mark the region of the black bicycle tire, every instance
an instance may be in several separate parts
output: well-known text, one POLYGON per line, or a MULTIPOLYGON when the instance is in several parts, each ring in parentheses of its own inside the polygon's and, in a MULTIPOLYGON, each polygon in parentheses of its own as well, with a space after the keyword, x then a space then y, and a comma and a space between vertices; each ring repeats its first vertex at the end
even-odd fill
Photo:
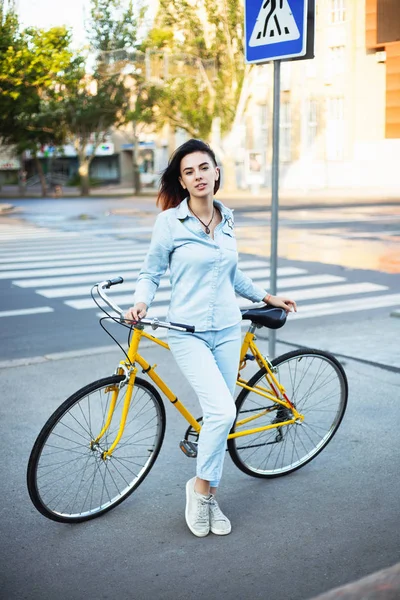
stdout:
POLYGON ((86 395, 106 386, 118 384, 124 379, 124 375, 115 375, 97 380, 83 387, 68 398, 53 412, 40 431, 32 448, 27 467, 27 485, 30 498, 36 509, 44 516, 54 521, 66 523, 78 523, 99 517, 120 504, 135 491, 144 480, 154 465, 159 453, 164 439, 166 424, 166 417, 165 408, 160 395, 155 387, 141 378, 136 377, 135 383, 147 389, 154 397, 160 411, 161 427, 156 446, 145 471, 137 482, 120 498, 111 505, 104 508, 93 514, 81 517, 64 517, 53 512, 42 502, 36 481, 37 468, 41 453, 50 434, 63 415, 75 404, 86 395))
MULTIPOLYGON (((236 447, 235 437, 228 440, 228 450, 233 462, 240 470, 248 475, 259 478, 265 478, 269 479, 286 475, 292 473, 301 468, 313 460, 327 445, 331 441, 338 429, 342 421, 346 410, 348 398, 348 383, 346 374, 340 362, 329 352, 313 349, 298 349, 279 356, 271 361, 273 366, 278 366, 289 359, 304 355, 310 355, 321 356, 331 361, 335 366, 340 376, 344 391, 344 396, 340 413, 337 421, 329 436, 318 450, 309 458, 300 464, 281 473, 278 472, 269 474, 264 473, 260 473, 250 469, 241 459, 236 447)), ((243 389, 238 396, 236 402, 237 415, 250 392, 250 390, 243 389)), ((264 367, 255 373, 248 383, 250 387, 254 386, 266 373, 266 369, 264 367)), ((230 432, 234 433, 235 423, 230 432)))

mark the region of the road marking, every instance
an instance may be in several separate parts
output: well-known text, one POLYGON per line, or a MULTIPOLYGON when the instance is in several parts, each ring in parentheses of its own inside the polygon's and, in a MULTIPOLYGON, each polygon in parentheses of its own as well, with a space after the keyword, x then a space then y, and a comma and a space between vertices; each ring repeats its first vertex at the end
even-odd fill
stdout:
POLYGON ((300 307, 298 313, 289 315, 295 320, 337 314, 362 311, 385 307, 396 306, 400 304, 400 294, 390 294, 365 298, 350 299, 343 301, 307 305, 300 307))
POLYGON ((97 258, 87 258, 83 256, 79 259, 68 260, 64 261, 56 261, 38 262, 33 264, 27 263, 23 263, 20 265, 16 263, 5 266, 0 265, 0 273, 10 271, 13 269, 26 269, 49 268, 53 268, 69 266, 75 266, 103 264, 122 262, 130 264, 133 267, 142 266, 145 254, 140 256, 136 255, 132 255, 128 252, 122 250, 114 256, 108 256, 97 258), (135 262, 128 262, 132 259, 140 259, 135 262))
MULTIPOLYGON (((90 309, 95 307, 93 300, 89 298, 65 301, 65 304, 78 310, 90 309)), ((120 294, 110 294, 111 299, 117 304, 128 305, 132 304, 134 289, 130 293, 120 294)), ((266 268, 264 273, 259 270, 255 271, 253 270, 245 271, 243 272, 255 281, 257 280, 257 275, 263 282, 269 274, 269 269, 266 268)), ((283 276, 286 274, 293 275, 297 273, 301 274, 307 271, 295 268, 287 267, 278 269, 278 275, 283 276)), ((170 291, 166 292, 161 292, 157 293, 156 298, 157 303, 158 302, 170 299, 170 291)), ((161 287, 162 280, 160 284, 161 287)))
MULTIPOLYGON (((313 318, 323 316, 374 309, 400 305, 400 294, 388 294, 390 295, 375 296, 371 298, 364 298, 360 302, 361 298, 351 299, 345 301, 329 302, 317 304, 313 304, 299 307, 298 313, 290 313, 289 317, 295 321, 299 319, 313 318)), ((166 317, 168 310, 168 306, 152 306, 148 313, 148 318, 159 317, 166 317)), ((249 301, 244 301, 239 303, 241 307, 246 308, 254 304, 249 301)), ((100 317, 104 313, 97 313, 100 317)))
POLYGON ((362 283, 357 283, 353 284, 351 283, 334 286, 330 286, 300 290, 293 290, 287 291, 284 293, 294 298, 298 302, 302 300, 309 300, 319 298, 341 296, 355 294, 362 294, 388 290, 387 286, 372 283, 364 282, 362 283))
POLYGON ((44 241, 57 238, 58 241, 62 236, 67 237, 74 237, 78 239, 84 237, 94 237, 101 235, 117 236, 121 234, 134 234, 151 233, 153 230, 153 226, 126 227, 122 228, 112 227, 94 229, 87 228, 87 222, 82 226, 86 228, 72 232, 61 232, 38 227, 30 229, 28 227, 19 229, 11 225, 8 231, 0 231, 0 241, 11 243, 15 246, 21 246, 21 242, 26 239, 33 245, 35 243, 39 244, 44 241))
POLYGON ((21 240, 29 240, 29 242, 37 242, 41 243, 44 240, 59 238, 59 234, 56 232, 42 229, 34 230, 24 229, 18 230, 12 227, 8 232, 4 231, 0 232, 0 241, 6 242, 7 244, 11 242, 17 244, 21 245, 21 240))
MULTIPOLYGON (((19 270, 7 272, 0 272, 0 279, 10 279, 27 278, 35 276, 38 277, 48 277, 60 275, 69 275, 89 273, 99 273, 99 266, 95 265, 87 265, 89 266, 75 267, 65 267, 59 268, 39 269, 19 270)), ((266 275, 270 272, 266 269, 266 275)), ((296 274, 299 270, 300 269, 295 269, 296 274)), ((114 276, 120 275, 117 272, 114 276)), ((127 268, 125 268, 124 271, 127 272, 127 268)), ((120 267, 117 271, 121 271, 120 267)), ((306 271, 302 270, 301 271, 303 273, 306 271)), ((141 261, 140 265, 142 265, 141 261)))
MULTIPOLYGON (((28 278, 34 276, 38 277, 64 275, 80 273, 98 273, 99 269, 98 265, 89 266, 89 265, 85 267, 71 267, 73 268, 66 267, 58 268, 38 269, 4 272, 0 273, 0 279, 28 278)), ((116 266, 113 271, 117 270, 116 266)))
MULTIPOLYGON (((282 278, 279 282, 279 291, 290 287, 302 287, 332 283, 336 283, 345 281, 344 277, 329 275, 317 275, 313 276, 303 276, 282 278)), ((36 293, 44 297, 49 298, 77 297, 89 294, 90 288, 86 285, 81 286, 52 288, 48 289, 37 289, 36 293)), ((159 288, 171 288, 170 279, 164 276, 160 282, 159 288)), ((129 277, 124 279, 124 283, 135 284, 135 277, 129 277)), ((269 280, 265 280, 265 286, 268 290, 270 284, 269 280)), ((264 274, 262 274, 260 279, 264 279, 264 274)), ((257 275, 252 280, 257 281, 257 275)), ((242 270, 246 273, 243 267, 241 263, 242 270)), ((119 287, 118 289, 123 289, 119 287)))
MULTIPOLYGON (((72 285, 80 283, 87 283, 92 285, 97 282, 113 277, 120 276, 128 277, 132 281, 136 281, 140 269, 129 268, 124 266, 124 268, 115 268, 113 273, 103 271, 88 275, 80 275, 65 277, 58 277, 34 279, 13 280, 13 284, 19 287, 27 288, 30 287, 50 287, 60 285, 72 285)), ((261 266, 266 267, 269 263, 263 260, 255 260, 253 261, 248 261, 245 263, 239 263, 239 265, 245 264, 245 266, 261 266)))
POLYGON ((91 287, 94 283, 102 281, 111 277, 120 276, 131 276, 135 272, 130 269, 129 270, 123 269, 115 269, 116 273, 112 274, 108 273, 106 276, 104 272, 90 275, 84 275, 64 277, 58 277, 34 279, 16 280, 11 283, 16 286, 24 288, 49 287, 56 285, 72 285, 87 282, 91 287))
MULTIPOLYGON (((114 244, 107 243, 108 251, 95 251, 92 246, 88 249, 93 251, 88 252, 86 247, 74 246, 74 252, 70 253, 54 254, 48 250, 44 251, 40 254, 25 253, 20 256, 16 256, 15 253, 6 253, 2 252, 0 261, 0 265, 6 264, 10 268, 25 268, 22 263, 33 263, 39 261, 49 260, 53 261, 71 259, 82 259, 83 255, 87 259, 98 257, 120 255, 124 253, 137 256, 145 256, 147 249, 144 248, 139 250, 132 249, 132 243, 122 244, 118 242, 114 244), (11 267, 12 262, 15 266, 11 267)), ((105 243, 101 242, 98 247, 103 247, 105 243)))
MULTIPOLYGON (((85 256, 80 256, 82 258, 65 261, 59 261, 55 262, 51 261, 29 264, 31 263, 25 263, 19 264, 15 263, 6 266, 0 265, 0 272, 10 271, 13 269, 21 269, 54 268, 68 266, 78 266, 100 264, 111 264, 119 260, 129 265, 133 269, 142 266, 147 252, 142 252, 140 254, 122 250, 121 251, 112 256, 88 258, 85 256), (128 262, 133 258, 135 262, 128 262)), ((252 262, 252 266, 264 266, 269 264, 267 261, 256 260, 248 262, 252 262)))
POLYGON ((107 234, 105 235, 110 235, 111 232, 114 235, 118 235, 122 233, 124 234, 129 233, 133 233, 137 234, 142 233, 151 233, 155 227, 151 226, 127 227, 122 228, 114 227, 112 229, 110 225, 110 227, 98 229, 92 228, 94 229, 85 229, 82 233, 93 236, 102 235, 107 234))
POLYGON ((68 239, 64 240, 60 243, 42 244, 34 248, 29 240, 29 252, 27 252, 27 243, 24 244, 23 248, 14 249, 7 244, 2 244, 2 258, 11 260, 10 262, 15 258, 22 259, 28 255, 29 256, 36 254, 46 258, 56 253, 61 253, 62 258, 66 252, 82 253, 92 251, 92 252, 101 251, 105 248, 110 249, 123 249, 137 247, 142 250, 148 248, 148 243, 145 243, 141 246, 139 242, 132 243, 132 241, 128 242, 123 240, 117 240, 110 238, 95 238, 87 241, 76 239, 68 239))
POLYGON ((54 309, 50 307, 44 306, 46 307, 40 307, 28 309, 24 309, 7 311, 0 311, 0 317, 7 317, 20 316, 37 314, 42 313, 54 312, 54 309))

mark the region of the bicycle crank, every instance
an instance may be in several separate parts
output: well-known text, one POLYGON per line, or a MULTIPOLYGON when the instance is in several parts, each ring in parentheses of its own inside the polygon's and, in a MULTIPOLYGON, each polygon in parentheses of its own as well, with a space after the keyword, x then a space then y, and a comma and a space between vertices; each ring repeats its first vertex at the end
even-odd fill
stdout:
MULTIPOLYGON (((198 442, 199 434, 192 426, 189 426, 185 433, 184 439, 180 442, 179 446, 183 453, 188 457, 193 458, 197 458, 197 446, 198 442)), ((202 417, 198 417, 197 421, 201 426, 202 422, 202 417)))

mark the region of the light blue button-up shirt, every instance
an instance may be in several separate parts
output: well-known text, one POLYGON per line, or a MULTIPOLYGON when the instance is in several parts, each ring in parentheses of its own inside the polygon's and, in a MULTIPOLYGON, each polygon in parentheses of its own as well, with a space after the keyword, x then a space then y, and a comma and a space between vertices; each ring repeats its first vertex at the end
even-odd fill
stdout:
POLYGON ((222 221, 214 230, 214 239, 203 230, 198 220, 191 214, 186 198, 179 206, 161 212, 157 217, 152 235, 151 244, 138 278, 133 303, 144 302, 149 308, 154 298, 161 278, 169 266, 170 271, 171 295, 168 317, 169 321, 194 325, 197 331, 220 330, 241 322, 241 314, 236 299, 235 293, 254 302, 260 302, 268 293, 258 286, 238 268, 238 256, 232 211, 219 202, 214 200, 214 205, 221 211, 222 221))

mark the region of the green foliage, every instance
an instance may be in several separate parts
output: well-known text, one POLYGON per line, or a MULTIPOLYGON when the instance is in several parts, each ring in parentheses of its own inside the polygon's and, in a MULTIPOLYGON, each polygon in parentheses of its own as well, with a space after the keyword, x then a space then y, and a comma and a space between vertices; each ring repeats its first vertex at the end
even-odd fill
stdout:
POLYGON ((196 3, 188 0, 160 0, 160 6, 154 29, 150 32, 149 39, 155 39, 157 47, 167 48, 172 56, 184 53, 187 57, 186 62, 190 62, 190 56, 200 59, 202 66, 193 67, 190 77, 187 71, 177 74, 173 74, 165 81, 163 97, 160 109, 167 116, 171 122, 185 129, 192 135, 209 138, 213 117, 221 117, 222 132, 228 131, 233 121, 242 86, 244 71, 243 44, 243 12, 242 3, 235 0, 222 0, 218 3, 213 0, 200 0, 196 3), (214 68, 210 68, 210 61, 214 61, 214 68))
POLYGON ((12 145, 17 153, 30 149, 35 154, 40 145, 49 144, 56 145, 63 142, 62 132, 50 106, 56 81, 60 81, 71 63, 72 55, 70 48, 71 34, 64 28, 53 28, 47 31, 31 28, 21 32, 16 14, 11 12, 4 14, 4 9, 0 6, 0 109, 3 117, 0 123, 0 138, 4 143, 12 145))
POLYGON ((174 35, 172 29, 166 29, 154 27, 154 28, 150 30, 145 40, 143 41, 142 46, 143 49, 150 48, 159 48, 159 49, 172 47, 173 43, 174 35))
MULTIPOLYGON (((143 31, 145 9, 132 0, 121 4, 120 0, 91 0, 91 17, 89 25, 89 37, 91 45, 91 60, 71 48, 71 33, 64 27, 46 30, 30 28, 21 32, 15 11, 3 9, 4 3, 0 3, 0 140, 13 146, 18 153, 28 150, 34 155, 45 144, 60 147, 67 142, 73 143, 78 153, 82 181, 88 183, 89 166, 94 154, 87 156, 86 149, 90 143, 95 148, 104 141, 111 128, 128 124, 135 147, 141 126, 158 126, 167 121, 186 130, 194 137, 209 138, 214 117, 220 117, 223 131, 228 131, 233 120, 242 84, 244 68, 242 37, 242 3, 235 0, 197 0, 160 0, 156 22, 144 40, 138 37, 143 31), (154 75, 151 60, 157 68, 154 75)), ((133 169, 138 171, 137 158, 133 155, 133 169)))
POLYGON ((129 0, 126 8, 121 7, 121 1, 115 0, 92 0, 91 5, 91 20, 88 27, 88 33, 91 46, 94 50, 101 52, 106 52, 123 49, 131 49, 137 45, 137 36, 138 24, 143 19, 144 13, 144 9, 134 9, 132 0, 129 0))

